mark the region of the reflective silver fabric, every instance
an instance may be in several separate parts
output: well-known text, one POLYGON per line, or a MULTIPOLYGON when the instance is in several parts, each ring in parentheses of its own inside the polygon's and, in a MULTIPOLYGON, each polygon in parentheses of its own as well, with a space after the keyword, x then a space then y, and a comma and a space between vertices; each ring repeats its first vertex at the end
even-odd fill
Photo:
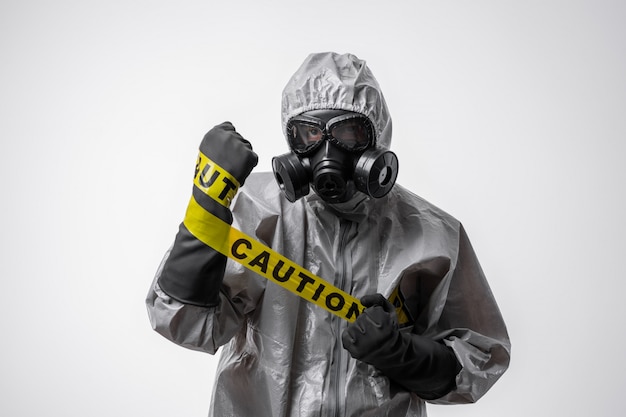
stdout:
POLYGON ((385 148, 389 148, 391 141, 391 118, 381 90, 376 79, 364 61, 351 54, 319 53, 309 55, 301 66, 291 78, 284 89, 282 96, 282 124, 285 135, 287 122, 293 117, 309 110, 326 109, 339 109, 357 112, 365 115, 370 118, 376 127, 377 139, 377 144, 385 148))
MULTIPOLYGON (((411 325, 403 329, 441 340, 453 349, 463 367, 456 379, 457 388, 436 403, 467 403, 479 399, 504 372, 508 366, 510 346, 504 322, 462 225, 449 215, 397 184, 388 195, 380 199, 359 198, 340 206, 329 206, 313 193, 291 204, 281 194, 271 173, 252 173, 233 202, 234 226, 259 240, 328 281, 357 297, 376 292, 389 296, 399 286, 412 319, 411 325)), ((157 285, 160 267, 146 300, 152 327, 165 337, 182 346, 211 353, 221 350, 210 413, 214 417, 233 416, 277 417, 284 416, 426 416, 425 401, 391 382, 374 368, 351 358, 341 345, 341 333, 347 323, 229 260, 218 307, 206 308, 182 304, 163 293, 157 285)), ((309 58, 284 90, 283 122, 298 112, 326 105, 365 113, 376 123, 382 138, 378 143, 389 146, 391 122, 376 82, 362 62, 350 55, 319 54, 309 58), (379 104, 368 108, 373 100, 379 104)))

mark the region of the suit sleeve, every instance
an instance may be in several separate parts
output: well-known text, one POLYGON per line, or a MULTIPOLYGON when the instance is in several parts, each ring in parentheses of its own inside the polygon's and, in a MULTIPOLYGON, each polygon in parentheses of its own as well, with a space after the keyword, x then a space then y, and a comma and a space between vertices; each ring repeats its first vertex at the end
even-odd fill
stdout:
POLYGON ((434 339, 440 339, 453 350, 462 368, 456 376, 455 388, 446 395, 430 402, 441 404, 473 403, 483 396, 504 373, 508 367, 510 359, 511 345, 504 320, 467 235, 462 225, 459 232, 458 258, 454 269, 449 273, 439 294, 437 305, 443 306, 435 330, 434 339))
POLYGON ((264 289, 265 282, 241 266, 229 260, 192 236, 182 223, 173 245, 166 253, 158 269, 146 298, 148 313, 153 329, 171 341, 184 347, 213 354, 239 332, 246 319, 246 315, 254 311, 264 289))

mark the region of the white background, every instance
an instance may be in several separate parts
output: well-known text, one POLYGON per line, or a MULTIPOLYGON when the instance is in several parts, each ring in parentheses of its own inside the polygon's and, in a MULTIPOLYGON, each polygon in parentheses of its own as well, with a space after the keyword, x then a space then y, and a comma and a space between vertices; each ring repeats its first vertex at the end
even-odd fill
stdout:
POLYGON ((0 416, 206 416, 216 358, 175 346, 151 330, 143 302, 152 277, 185 212, 198 143, 211 126, 230 119, 261 156, 258 170, 269 170, 271 157, 287 151, 280 129, 280 96, 283 86, 308 53, 329 50, 353 53, 366 60, 382 86, 394 120, 393 149, 400 155, 400 183, 459 218, 465 224, 508 325, 513 345, 512 367, 477 405, 429 406, 430 416, 614 416, 621 412, 626 381, 624 321, 625 202, 626 104, 626 5, 619 1, 344 1, 274 2, 246 1, 49 1, 3 0, 0 4, 0 176, 2 183, 0 226, 0 416))

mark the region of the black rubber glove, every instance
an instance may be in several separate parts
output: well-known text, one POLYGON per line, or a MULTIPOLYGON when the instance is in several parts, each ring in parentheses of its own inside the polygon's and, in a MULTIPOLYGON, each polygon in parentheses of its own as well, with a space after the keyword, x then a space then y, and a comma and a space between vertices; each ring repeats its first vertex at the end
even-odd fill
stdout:
MULTIPOLYGON (((172 248, 158 281, 160 288, 168 295, 184 303, 203 306, 213 306, 219 304, 219 292, 224 275, 227 258, 194 237, 182 222, 172 248)), ((251 144, 238 133, 230 122, 224 122, 210 130, 204 137, 199 148, 201 152, 232 175, 242 185, 258 161, 258 156, 253 152, 251 144)), ((194 184, 193 196, 202 208, 232 225, 232 214, 229 209, 207 195, 194 184)), ((198 166, 196 166, 196 176, 198 173, 198 166)))
POLYGON ((343 346, 348 350, 352 357, 374 366, 390 379, 427 400, 438 399, 455 387, 455 377, 461 368, 452 350, 443 344, 419 335, 399 331, 395 308, 382 294, 365 295, 360 302, 367 308, 358 318, 345 329, 342 335, 343 346))

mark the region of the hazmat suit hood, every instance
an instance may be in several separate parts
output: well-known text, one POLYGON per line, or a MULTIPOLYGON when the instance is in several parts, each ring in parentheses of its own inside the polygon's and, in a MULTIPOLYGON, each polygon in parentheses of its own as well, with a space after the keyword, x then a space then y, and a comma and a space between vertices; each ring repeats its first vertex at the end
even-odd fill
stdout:
POLYGON ((398 168, 397 156, 389 150, 392 130, 391 118, 379 84, 364 61, 351 54, 340 54, 332 52, 310 54, 288 82, 283 91, 281 116, 283 133, 289 143, 288 134, 293 118, 309 111, 322 110, 337 110, 361 114, 370 120, 373 137, 367 150, 357 156, 350 156, 346 160, 343 152, 329 144, 323 154, 317 153, 302 160, 294 151, 274 158, 272 163, 276 180, 291 203, 307 194, 310 201, 317 193, 329 205, 343 213, 351 213, 372 197, 379 198, 387 194, 395 184, 398 168), (314 189, 315 194, 309 194, 310 186, 314 189))
POLYGON ((368 117, 375 127, 376 135, 375 144, 388 150, 391 142, 392 123, 388 108, 379 85, 365 61, 358 58, 352 54, 340 54, 332 52, 310 54, 288 82, 283 91, 282 98, 282 129, 286 138, 287 124, 291 118, 307 111, 325 109, 338 109, 360 113, 368 117))

